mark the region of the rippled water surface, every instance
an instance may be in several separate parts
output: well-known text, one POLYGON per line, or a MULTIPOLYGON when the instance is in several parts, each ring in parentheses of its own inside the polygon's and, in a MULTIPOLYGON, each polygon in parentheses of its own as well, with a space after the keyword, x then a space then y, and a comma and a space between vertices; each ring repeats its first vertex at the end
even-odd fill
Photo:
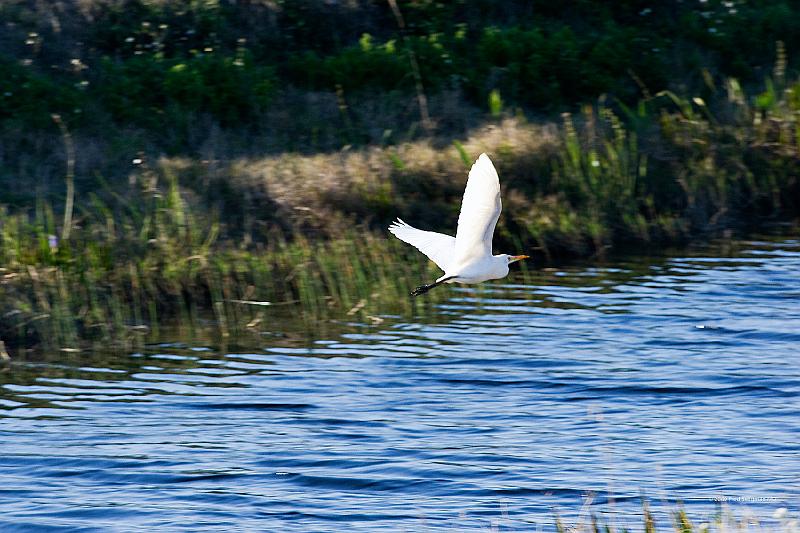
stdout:
POLYGON ((797 512, 800 490, 800 242, 742 242, 732 249, 686 252, 681 256, 536 272, 526 284, 520 278, 475 289, 444 288, 452 297, 428 314, 413 319, 385 316, 381 325, 348 325, 330 339, 305 342, 270 337, 248 350, 224 350, 198 341, 157 345, 126 357, 84 353, 14 360, 0 370, 0 530, 62 528, 93 530, 397 531, 466 530, 498 526, 502 530, 552 529, 554 511, 574 522, 586 502, 620 524, 640 525, 641 494, 648 495, 656 509, 668 509, 680 500, 696 516, 714 512, 714 498, 725 497, 770 515, 777 506, 797 512))

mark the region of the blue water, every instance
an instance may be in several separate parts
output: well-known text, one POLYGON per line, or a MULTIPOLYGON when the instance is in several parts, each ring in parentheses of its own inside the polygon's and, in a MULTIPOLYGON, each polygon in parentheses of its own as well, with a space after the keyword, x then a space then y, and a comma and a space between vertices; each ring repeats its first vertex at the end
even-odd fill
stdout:
MULTIPOLYGON (((681 501, 695 521, 707 519, 725 498, 733 511, 767 517, 780 506, 797 515, 800 499, 800 241, 746 242, 727 248, 700 249, 672 258, 629 259, 597 266, 538 271, 524 284, 518 278, 476 289, 441 288, 452 296, 429 313, 414 317, 384 316, 381 325, 350 324, 327 340, 295 341, 298 331, 237 353, 197 341, 155 345, 131 355, 69 354, 15 360, 0 369, 0 530, 163 531, 461 531, 497 528, 501 531, 552 529, 556 512, 568 523, 585 522, 590 512, 617 525, 641 529, 641 495, 647 496, 660 521, 681 501)), ((278 333, 284 325, 277 322, 266 325, 278 333)))

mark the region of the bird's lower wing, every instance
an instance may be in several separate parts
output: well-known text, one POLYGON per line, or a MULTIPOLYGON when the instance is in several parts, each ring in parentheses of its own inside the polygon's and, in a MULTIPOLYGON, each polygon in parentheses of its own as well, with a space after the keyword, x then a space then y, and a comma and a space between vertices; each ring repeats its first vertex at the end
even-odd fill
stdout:
POLYGON ((448 263, 452 260, 456 239, 451 236, 439 233, 417 229, 399 219, 392 223, 388 228, 391 233, 401 240, 412 245, 434 262, 441 270, 446 271, 448 263))

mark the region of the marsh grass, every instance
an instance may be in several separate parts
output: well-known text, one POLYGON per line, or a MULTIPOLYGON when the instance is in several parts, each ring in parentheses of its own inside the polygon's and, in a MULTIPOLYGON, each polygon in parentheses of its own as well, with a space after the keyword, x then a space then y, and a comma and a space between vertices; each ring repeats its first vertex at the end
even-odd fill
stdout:
POLYGON ((153 336, 163 324, 187 330, 212 329, 224 338, 256 333, 275 316, 276 307, 300 317, 310 326, 333 318, 379 322, 387 313, 413 313, 446 296, 447 290, 434 291, 425 299, 409 299, 408 289, 439 276, 437 269, 409 247, 387 236, 383 227, 397 215, 423 228, 449 232, 455 227, 468 164, 483 150, 491 154, 502 177, 504 210, 494 241, 498 252, 532 252, 538 262, 577 256, 602 256, 607 249, 680 242, 700 234, 744 226, 756 220, 797 216, 800 211, 800 83, 786 81, 780 62, 761 93, 748 98, 734 79, 714 88, 718 96, 712 101, 665 92, 644 99, 634 110, 602 100, 576 114, 564 114, 560 125, 535 125, 519 117, 499 119, 459 141, 438 145, 432 140, 311 155, 292 154, 231 160, 138 159, 125 187, 107 184, 92 192, 70 189, 74 162, 67 161, 68 193, 63 203, 40 198, 30 209, 0 207, 0 338, 10 346, 31 345, 72 349, 90 342, 130 346, 153 336))
POLYGON ((620 521, 614 518, 613 511, 610 518, 598 517, 595 512, 587 512, 590 508, 585 506, 576 522, 568 525, 556 514, 555 528, 558 533, 627 533, 631 531, 641 531, 645 533, 654 533, 671 530, 675 533, 740 533, 751 532, 756 533, 767 532, 794 533, 798 531, 798 520, 792 517, 786 508, 779 508, 770 516, 759 515, 748 509, 734 509, 726 505, 719 505, 715 513, 702 521, 692 520, 683 505, 674 506, 668 513, 667 520, 661 520, 661 516, 657 516, 645 499, 638 522, 635 526, 630 520, 620 521), (663 527, 665 522, 670 524, 670 527, 663 527))
POLYGON ((408 288, 435 275, 431 266, 417 258, 409 258, 400 244, 355 228, 336 239, 312 240, 300 234, 288 239, 276 229, 265 242, 249 248, 218 240, 220 222, 214 217, 196 213, 181 196, 176 179, 150 183, 134 197, 117 197, 113 205, 95 196, 80 206, 80 215, 69 239, 57 239, 54 209, 43 201, 32 215, 0 211, 0 237, 4 246, 0 252, 2 301, 0 337, 14 344, 34 342, 45 348, 77 348, 88 342, 129 346, 143 341, 162 323, 189 331, 209 325, 221 336, 243 335, 269 321, 274 307, 286 307, 310 324, 336 316, 379 321, 378 311, 412 312, 415 304, 408 296, 408 288))
MULTIPOLYGON (((702 510, 694 505, 691 512, 680 502, 661 501, 654 507, 647 498, 643 499, 640 511, 627 506, 618 507, 611 501, 596 504, 593 493, 589 493, 578 510, 571 512, 567 509, 553 509, 551 515, 543 518, 528 516, 521 512, 510 513, 506 505, 500 505, 499 517, 489 518, 485 511, 475 515, 473 528, 491 532, 514 531, 555 531, 559 533, 630 533, 634 532, 651 533, 663 532, 686 533, 795 533, 800 530, 800 524, 795 513, 782 506, 770 512, 762 508, 754 508, 744 505, 729 505, 724 498, 719 498, 713 508, 702 510)), ((462 512, 459 517, 463 520, 470 518, 470 513, 462 512)))

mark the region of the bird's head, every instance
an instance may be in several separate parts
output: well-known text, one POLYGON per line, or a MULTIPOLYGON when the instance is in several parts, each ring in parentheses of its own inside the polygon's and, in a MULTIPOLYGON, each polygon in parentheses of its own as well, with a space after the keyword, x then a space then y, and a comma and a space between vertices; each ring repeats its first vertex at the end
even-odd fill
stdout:
POLYGON ((508 264, 512 264, 513 263, 524 259, 528 259, 530 257, 527 255, 511 255, 505 254, 505 258, 507 259, 508 264))

